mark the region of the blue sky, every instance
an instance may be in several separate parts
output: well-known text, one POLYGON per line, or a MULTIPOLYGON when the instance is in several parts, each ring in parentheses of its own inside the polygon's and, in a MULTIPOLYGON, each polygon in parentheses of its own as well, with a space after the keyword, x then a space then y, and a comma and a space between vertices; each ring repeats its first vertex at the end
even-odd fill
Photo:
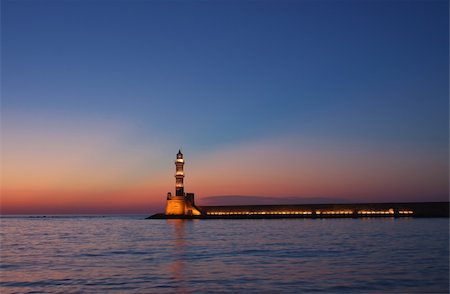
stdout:
POLYGON ((2 4, 2 111, 4 131, 20 120, 26 130, 38 125, 35 120, 63 127, 65 121, 75 125, 81 121, 94 125, 127 126, 132 130, 129 145, 145 145, 148 140, 161 142, 169 155, 176 152, 179 146, 196 156, 245 144, 279 138, 317 138, 326 144, 357 144, 384 148, 421 150, 416 154, 432 153, 448 163, 448 75, 449 30, 448 1, 232 1, 40 1, 4 0, 2 4))

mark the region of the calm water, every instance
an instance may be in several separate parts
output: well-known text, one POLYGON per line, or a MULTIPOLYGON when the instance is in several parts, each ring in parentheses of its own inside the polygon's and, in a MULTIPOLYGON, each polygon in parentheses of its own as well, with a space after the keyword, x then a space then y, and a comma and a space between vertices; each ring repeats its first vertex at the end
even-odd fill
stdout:
POLYGON ((51 218, 9 217, 1 219, 1 293, 47 293, 105 292, 130 293, 184 293, 215 292, 252 293, 271 292, 296 293, 305 292, 346 293, 350 292, 363 293, 449 293, 449 246, 448 219, 390 219, 343 219, 207 220, 186 221, 170 220, 144 220, 139 217, 67 217, 51 218))

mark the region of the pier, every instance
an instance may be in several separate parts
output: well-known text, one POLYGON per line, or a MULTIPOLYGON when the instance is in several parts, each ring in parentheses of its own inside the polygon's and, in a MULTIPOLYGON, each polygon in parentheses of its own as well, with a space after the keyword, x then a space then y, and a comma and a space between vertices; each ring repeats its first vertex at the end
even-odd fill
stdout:
POLYGON ((396 218, 401 217, 449 217, 449 202, 413 202, 409 203, 368 203, 346 204, 318 204, 284 205, 253 205, 231 206, 197 206, 202 213, 201 215, 176 215, 156 214, 147 218, 152 219, 252 219, 292 218, 353 218, 392 217, 396 218))

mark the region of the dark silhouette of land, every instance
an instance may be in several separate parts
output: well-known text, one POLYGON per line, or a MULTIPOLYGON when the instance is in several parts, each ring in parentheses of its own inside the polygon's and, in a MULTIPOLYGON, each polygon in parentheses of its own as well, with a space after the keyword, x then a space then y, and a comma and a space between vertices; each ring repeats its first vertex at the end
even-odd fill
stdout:
POLYGON ((234 206, 239 205, 284 205, 288 204, 291 205, 304 204, 308 204, 347 203, 352 203, 352 200, 343 198, 319 197, 307 197, 293 196, 281 197, 259 196, 237 195, 220 195, 216 196, 209 196, 201 198, 201 203, 205 206, 225 206, 230 205, 234 206))

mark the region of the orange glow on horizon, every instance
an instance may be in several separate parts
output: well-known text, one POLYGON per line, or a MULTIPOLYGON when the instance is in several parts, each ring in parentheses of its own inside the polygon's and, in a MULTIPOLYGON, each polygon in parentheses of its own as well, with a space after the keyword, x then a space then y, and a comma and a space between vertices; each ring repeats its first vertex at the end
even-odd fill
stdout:
MULTIPOLYGON (((247 195, 281 197, 291 196, 343 198, 356 202, 373 201, 415 201, 423 199, 424 195, 432 195, 433 200, 448 197, 448 173, 446 165, 438 155, 417 150, 392 149, 382 146, 363 146, 325 141, 292 139, 287 137, 242 144, 200 154, 186 152, 185 181, 186 192, 196 193, 196 203, 201 205, 203 197, 215 195, 247 195)), ((36 138, 30 134, 20 136, 15 134, 3 147, 1 213, 27 213, 44 211, 48 213, 93 211, 131 211, 144 213, 154 208, 163 211, 166 193, 175 191, 174 164, 175 153, 169 153, 162 148, 145 146, 138 149, 127 144, 114 146, 110 142, 118 142, 119 133, 103 134, 100 140, 96 132, 78 135, 79 142, 72 137, 70 142, 61 141, 66 136, 59 131, 54 134, 40 137, 29 142, 24 137, 36 138), (47 148, 48 142, 61 142, 47 148)))

